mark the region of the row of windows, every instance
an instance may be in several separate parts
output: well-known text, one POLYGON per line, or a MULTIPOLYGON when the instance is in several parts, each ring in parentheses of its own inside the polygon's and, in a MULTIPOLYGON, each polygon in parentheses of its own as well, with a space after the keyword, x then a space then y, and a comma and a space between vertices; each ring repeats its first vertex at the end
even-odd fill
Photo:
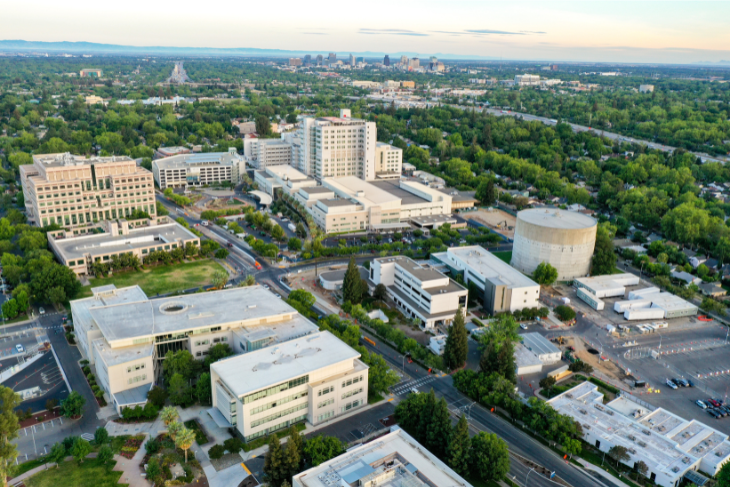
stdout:
POLYGON ((334 391, 334 386, 330 386, 324 388, 319 391, 318 392, 318 396, 322 396, 334 391))
POLYGON ((146 374, 141 374, 143 375, 133 377, 128 379, 128 384, 131 384, 139 382, 146 380, 146 374))
POLYGON ((252 409, 250 410, 250 414, 254 415, 297 399, 308 396, 308 391, 302 391, 302 392, 291 395, 252 409))
POLYGON ((275 413, 263 418, 251 422, 251 427, 254 428, 270 421, 274 420, 292 413, 298 411, 308 408, 308 403, 303 403, 275 413))
POLYGON ((354 389, 342 395, 342 399, 345 399, 352 396, 363 392, 363 388, 358 388, 360 389, 354 389))
POLYGON ((333 398, 319 403, 317 407, 318 409, 334 404, 334 400, 333 398))
POLYGON ((345 381, 342 382, 342 388, 344 388, 353 384, 355 384, 364 380, 362 375, 358 376, 360 377, 354 377, 345 381))
POLYGON ((335 414, 334 410, 323 413, 317 417, 318 421, 322 421, 330 418, 334 416, 335 414))
POLYGON ((128 366, 127 368, 127 372, 130 373, 134 370, 141 370, 145 368, 145 364, 143 363, 139 364, 137 364, 132 366, 128 366))
POLYGON ((352 402, 347 404, 341 408, 341 412, 344 412, 357 407, 362 404, 362 400, 356 400, 352 402))
POLYGON ((307 383, 309 382, 309 376, 305 375, 296 379, 291 380, 263 390, 248 395, 243 398, 243 403, 246 404, 278 393, 307 383))
POLYGON ((256 433, 254 433, 245 437, 246 443, 252 440, 260 437, 265 436, 272 432, 278 431, 298 422, 306 419, 307 415, 305 414, 281 423, 270 427, 256 433))

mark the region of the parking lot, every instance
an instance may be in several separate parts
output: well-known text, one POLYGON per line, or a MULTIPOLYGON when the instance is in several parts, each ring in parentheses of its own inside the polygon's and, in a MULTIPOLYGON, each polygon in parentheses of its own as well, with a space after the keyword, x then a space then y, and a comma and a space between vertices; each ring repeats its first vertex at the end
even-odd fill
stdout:
POLYGON ((25 410, 29 408, 35 413, 46 409, 45 404, 48 399, 55 399, 59 402, 67 397, 69 393, 68 388, 58 365, 52 352, 46 351, 42 357, 25 368, 4 381, 1 385, 11 388, 25 398, 18 409, 25 410))

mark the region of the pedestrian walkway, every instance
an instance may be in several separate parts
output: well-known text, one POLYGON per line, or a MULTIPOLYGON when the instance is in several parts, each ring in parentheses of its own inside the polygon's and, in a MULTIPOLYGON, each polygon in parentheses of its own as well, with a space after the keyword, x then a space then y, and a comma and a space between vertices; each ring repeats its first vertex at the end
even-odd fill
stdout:
POLYGON ((50 462, 34 468, 12 479, 8 483, 8 485, 13 486, 19 485, 23 483, 27 479, 40 472, 52 468, 56 468, 56 463, 50 462))
POLYGON ((608 472, 597 466, 582 459, 583 458, 576 457, 575 459, 586 469, 597 473, 608 482, 617 487, 629 487, 628 485, 608 472))
MULTIPOLYGON (((142 477, 142 470, 140 465, 146 453, 144 446, 142 446, 135 454, 130 460, 119 455, 115 455, 114 458, 117 462, 112 471, 121 471, 122 474, 119 480, 120 483, 128 484, 131 487, 149 487, 152 485, 146 478, 142 477)), ((146 437, 142 443, 143 445, 149 437, 149 435, 145 433, 146 437)))
POLYGON ((433 375, 429 375, 419 379, 405 382, 402 382, 391 388, 391 392, 396 395, 408 394, 412 389, 416 389, 436 380, 437 376, 433 375))

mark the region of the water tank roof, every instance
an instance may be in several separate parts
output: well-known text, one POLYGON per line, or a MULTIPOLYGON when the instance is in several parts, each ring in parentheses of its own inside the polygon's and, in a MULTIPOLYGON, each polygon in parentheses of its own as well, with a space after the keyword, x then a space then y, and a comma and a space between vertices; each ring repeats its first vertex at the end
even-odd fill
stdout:
POLYGON ((517 219, 533 225, 542 226, 547 228, 568 229, 581 229, 593 227, 597 225, 597 221, 593 218, 585 214, 553 208, 537 208, 520 211, 517 215, 517 219))

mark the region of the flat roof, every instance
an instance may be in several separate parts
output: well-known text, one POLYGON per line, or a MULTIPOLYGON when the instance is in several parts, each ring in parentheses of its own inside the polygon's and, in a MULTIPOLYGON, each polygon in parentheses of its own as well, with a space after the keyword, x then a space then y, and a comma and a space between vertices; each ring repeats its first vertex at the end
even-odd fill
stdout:
POLYGON ((56 248, 63 258, 72 260, 81 258, 88 254, 94 256, 145 248, 152 246, 163 245, 180 240, 192 240, 200 238, 176 222, 139 228, 130 228, 127 235, 113 235, 109 233, 86 235, 54 239, 56 248))
POLYGON ((354 206, 358 206, 358 204, 346 199, 322 199, 317 201, 327 207, 339 207, 354 206))
POLYGON ((521 343, 517 343, 514 349, 515 362, 518 367, 522 367, 542 365, 542 362, 537 355, 530 350, 521 343))
POLYGON ((395 263, 401 266, 405 270, 423 282, 428 281, 447 278, 448 277, 436 270, 419 264, 407 256, 392 256, 388 257, 383 257, 374 259, 382 263, 395 263))
POLYGON ((114 156, 102 157, 96 156, 87 158, 85 155, 75 155, 68 153, 43 154, 37 155, 33 155, 33 160, 45 166, 52 167, 56 167, 80 165, 87 165, 103 163, 124 162, 134 162, 134 160, 126 156, 114 156))
POLYGON ((275 165, 267 166, 265 170, 268 174, 273 175, 281 179, 294 181, 294 182, 307 180, 314 181, 314 180, 298 170, 292 166, 284 164, 279 165, 275 165))
POLYGON ((289 315, 291 320, 298 316, 297 311, 281 299, 276 298, 271 291, 257 285, 216 291, 150 299, 136 285, 131 292, 126 288, 115 290, 114 294, 72 301, 72 307, 88 309, 88 313, 100 329, 108 341, 128 339, 139 337, 163 335, 231 323, 246 326, 263 318, 289 315), (125 296, 125 299, 119 299, 118 295, 125 296))
POLYGON ((293 379, 342 362, 359 358, 361 354, 327 331, 324 331, 269 347, 216 362, 210 366, 231 391, 235 395, 239 397, 282 382, 293 379))
POLYGON ((335 178, 324 178, 323 185, 327 187, 331 187, 339 196, 353 199, 368 207, 373 206, 399 202, 399 198, 388 192, 376 186, 371 183, 354 176, 347 176, 335 178))
POLYGON ((175 155, 154 160, 151 164, 156 164, 158 168, 162 169, 179 168, 185 168, 191 166, 206 164, 211 164, 230 165, 240 157, 237 153, 233 154, 229 152, 212 152, 208 153, 196 153, 175 155))
POLYGON ((517 221, 521 220, 531 224, 549 228, 564 229, 576 229, 589 228, 597 225, 597 220, 587 215, 581 213, 563 210, 538 208, 534 209, 529 209, 518 212, 517 217, 517 221))
POLYGON ((645 298, 651 300, 653 307, 661 308, 668 312, 689 309, 698 309, 698 307, 680 297, 668 292, 662 292, 646 295, 645 298))
POLYGON ((595 293, 598 291, 614 289, 627 286, 638 285, 640 281, 639 277, 629 273, 624 273, 622 274, 605 275, 599 276, 576 278, 574 280, 595 293))
POLYGON ((421 197, 404 189, 399 185, 399 181, 397 182, 386 180, 381 181, 372 181, 371 184, 377 188, 381 189, 394 196, 400 199, 402 205, 407 205, 423 203, 429 201, 421 197))
POLYGON ((523 341, 523 345, 526 347, 538 356, 546 354, 561 354, 562 351, 540 334, 536 332, 532 332, 519 335, 523 341))
POLYGON ((310 187, 304 187, 299 189, 299 191, 301 191, 305 192, 309 194, 316 194, 333 193, 335 192, 331 189, 320 186, 314 186, 310 187))
POLYGON ((351 449, 339 456, 294 476, 295 481, 306 487, 327 487, 345 485, 364 485, 375 480, 379 487, 397 487, 401 486, 424 487, 431 485, 449 487, 472 487, 467 482, 436 456, 430 452, 399 427, 394 426, 388 434, 351 449))
POLYGON ((484 279, 497 279, 512 289, 526 287, 540 287, 537 283, 485 249, 480 246, 465 246, 461 247, 451 247, 445 252, 433 254, 435 258, 444 262, 458 262, 468 267, 470 272, 481 275, 484 279))

